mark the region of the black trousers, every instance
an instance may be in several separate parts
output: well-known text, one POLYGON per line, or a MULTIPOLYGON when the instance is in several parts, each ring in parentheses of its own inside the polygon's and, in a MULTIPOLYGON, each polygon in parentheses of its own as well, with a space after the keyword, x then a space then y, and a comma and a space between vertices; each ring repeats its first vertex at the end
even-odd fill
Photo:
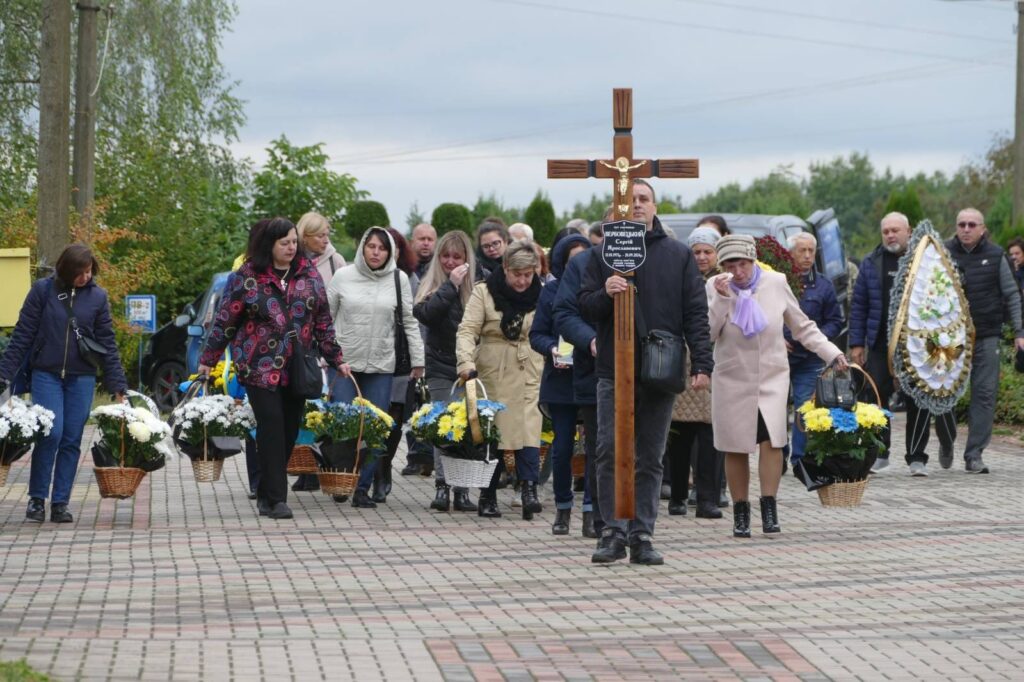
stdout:
POLYGON ((671 477, 671 501, 675 503, 685 503, 689 493, 689 475, 691 463, 691 454, 696 444, 697 460, 695 470, 695 484, 698 500, 711 502, 717 505, 721 483, 720 473, 722 457, 714 447, 712 425, 698 422, 682 422, 672 421, 666 445, 666 452, 669 462, 671 477))
POLYGON ((249 386, 247 393, 256 418, 256 429, 257 455, 259 466, 259 483, 256 496, 272 505, 287 501, 287 462, 296 440, 306 401, 288 395, 283 389, 271 390, 249 386))

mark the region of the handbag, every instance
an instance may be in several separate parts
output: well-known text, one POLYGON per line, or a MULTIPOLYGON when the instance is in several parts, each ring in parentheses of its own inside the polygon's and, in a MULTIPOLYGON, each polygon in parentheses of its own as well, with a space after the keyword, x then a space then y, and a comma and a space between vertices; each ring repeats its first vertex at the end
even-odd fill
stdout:
POLYGON ((394 275, 396 294, 396 308, 394 333, 395 341, 395 368, 393 374, 398 375, 406 375, 410 373, 412 368, 409 344, 403 322, 402 301, 399 272, 396 268, 394 275))
POLYGON ((816 407, 851 409, 856 405, 856 392, 853 385, 853 380, 849 373, 838 372, 829 366, 817 377, 815 393, 815 403, 816 407))
POLYGON ((636 308, 638 333, 640 338, 641 356, 640 384, 644 387, 668 393, 678 394, 684 391, 686 383, 684 373, 687 350, 683 338, 664 330, 647 330, 643 314, 638 302, 636 308))
POLYGON ((290 309, 286 300, 280 299, 282 310, 288 311, 289 322, 293 325, 293 329, 286 333, 285 338, 292 340, 293 352, 287 366, 288 368, 289 383, 285 388, 293 397, 305 400, 313 400, 323 397, 323 375, 320 366, 320 359, 319 354, 315 348, 307 348, 302 344, 298 331, 298 327, 292 318, 290 309))
POLYGON ((72 311, 72 296, 66 293, 58 294, 58 299, 62 300, 68 311, 70 325, 75 337, 80 357, 96 369, 100 369, 108 351, 104 346, 82 331, 72 311))

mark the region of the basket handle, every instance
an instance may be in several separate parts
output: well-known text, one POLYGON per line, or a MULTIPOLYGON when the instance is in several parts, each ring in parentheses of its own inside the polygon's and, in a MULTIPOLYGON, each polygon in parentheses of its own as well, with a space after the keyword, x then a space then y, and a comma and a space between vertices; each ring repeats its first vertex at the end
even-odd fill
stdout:
POLYGON ((879 408, 883 408, 882 402, 878 388, 875 382, 869 373, 857 363, 849 363, 850 367, 861 372, 873 390, 876 398, 876 402, 879 408))
POLYGON ((125 446, 125 442, 126 419, 121 420, 120 433, 120 447, 119 468, 124 469, 125 446))
POLYGON ((460 377, 457 382, 453 385, 453 389, 461 383, 465 386, 465 394, 467 410, 467 420, 469 424, 472 441, 474 445, 480 445, 484 440, 480 425, 476 392, 476 385, 479 384, 485 400, 487 399, 486 388, 480 380, 475 378, 469 381, 464 380, 460 377))

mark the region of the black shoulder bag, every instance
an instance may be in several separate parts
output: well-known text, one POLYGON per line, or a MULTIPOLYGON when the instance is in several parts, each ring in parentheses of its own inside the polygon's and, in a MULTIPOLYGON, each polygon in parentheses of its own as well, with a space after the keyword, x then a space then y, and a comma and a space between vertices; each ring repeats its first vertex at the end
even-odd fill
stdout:
POLYGON ((292 318, 285 296, 281 301, 282 309, 288 312, 288 318, 293 328, 286 333, 285 338, 290 338, 293 346, 293 353, 288 365, 289 384, 285 388, 292 396, 306 400, 312 400, 320 398, 323 393, 323 380, 318 353, 315 348, 306 348, 302 343, 299 335, 297 326, 292 318))
POLYGON ((397 268, 394 272, 394 277, 396 292, 396 304, 394 333, 395 341, 395 368, 393 374, 398 375, 408 375, 412 369, 411 358, 408 339, 404 328, 402 298, 399 272, 397 268))
POLYGON ((640 343, 641 367, 640 383, 643 387, 668 393, 679 394, 685 390, 686 382, 684 375, 686 348, 683 338, 667 331, 647 329, 639 300, 636 300, 636 313, 637 329, 640 343))
POLYGON ((856 403, 856 393, 854 389, 852 377, 847 373, 841 373, 828 366, 817 378, 815 394, 815 405, 819 407, 832 408, 852 409, 856 403))
POLYGON ((69 318, 69 324, 75 336, 80 357, 96 369, 100 369, 108 351, 104 346, 81 330, 72 310, 72 304, 73 294, 65 293, 58 294, 57 298, 63 302, 67 309, 69 318))

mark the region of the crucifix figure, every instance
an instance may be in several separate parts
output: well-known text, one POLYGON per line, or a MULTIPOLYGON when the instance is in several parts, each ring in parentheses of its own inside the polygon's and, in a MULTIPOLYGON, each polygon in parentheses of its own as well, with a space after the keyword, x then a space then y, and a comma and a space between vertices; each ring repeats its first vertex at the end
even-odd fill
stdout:
MULTIPOLYGON (((698 178, 699 162, 695 159, 634 159, 632 134, 632 89, 613 89, 613 160, 548 160, 548 178, 595 178, 613 179, 613 204, 617 220, 628 220, 632 199, 632 182, 639 178, 698 178)), ((635 465, 634 402, 634 352, 634 311, 635 289, 631 282, 625 291, 614 294, 615 352, 614 356, 615 424, 615 519, 633 519, 635 515, 634 469, 635 465)), ((628 278, 632 272, 616 272, 628 278)))

